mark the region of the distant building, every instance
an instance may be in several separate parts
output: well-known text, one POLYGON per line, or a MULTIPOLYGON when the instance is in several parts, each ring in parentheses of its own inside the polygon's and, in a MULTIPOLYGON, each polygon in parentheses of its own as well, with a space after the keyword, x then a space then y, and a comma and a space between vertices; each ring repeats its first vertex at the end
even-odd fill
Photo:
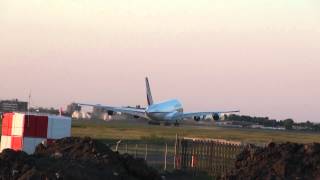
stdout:
POLYGON ((70 115, 70 116, 75 112, 80 112, 81 110, 81 106, 79 106, 79 105, 75 103, 72 103, 68 105, 66 110, 66 114, 70 115))
POLYGON ((73 119, 87 119, 85 120, 91 119, 91 115, 89 113, 80 111, 74 111, 71 116, 73 119))
POLYGON ((93 107, 92 114, 91 118, 93 119, 97 119, 106 120, 108 119, 108 111, 103 108, 104 107, 100 107, 96 106, 98 107, 93 107))
POLYGON ((0 103, 0 112, 4 113, 5 112, 26 112, 28 109, 28 102, 19 101, 18 99, 13 99, 15 100, 1 100, 0 103))

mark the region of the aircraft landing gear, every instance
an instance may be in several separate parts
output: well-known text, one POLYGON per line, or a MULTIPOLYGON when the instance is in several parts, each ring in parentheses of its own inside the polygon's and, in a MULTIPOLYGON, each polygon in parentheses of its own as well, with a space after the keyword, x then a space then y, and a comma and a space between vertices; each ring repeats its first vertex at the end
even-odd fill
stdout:
POLYGON ((174 123, 174 127, 175 125, 176 127, 180 125, 177 121, 174 123))

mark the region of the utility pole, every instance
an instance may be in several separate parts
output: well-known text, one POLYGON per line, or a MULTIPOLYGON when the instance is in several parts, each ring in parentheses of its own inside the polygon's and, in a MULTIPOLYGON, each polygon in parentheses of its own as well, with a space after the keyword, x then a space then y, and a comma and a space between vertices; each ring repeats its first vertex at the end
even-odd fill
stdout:
POLYGON ((177 165, 176 166, 177 156, 177 144, 178 138, 178 134, 176 134, 175 143, 175 147, 174 145, 175 150, 174 155, 174 169, 176 169, 177 165))
POLYGON ((30 120, 29 122, 30 117, 30 113, 31 99, 31 90, 30 90, 28 98, 28 102, 27 113, 28 118, 27 127, 31 126, 30 125, 30 120))
POLYGON ((147 161, 148 149, 148 144, 146 144, 145 149, 145 159, 144 157, 145 161, 147 161))
POLYGON ((164 166, 164 171, 168 170, 167 169, 167 154, 168 150, 167 143, 165 145, 165 153, 164 166))

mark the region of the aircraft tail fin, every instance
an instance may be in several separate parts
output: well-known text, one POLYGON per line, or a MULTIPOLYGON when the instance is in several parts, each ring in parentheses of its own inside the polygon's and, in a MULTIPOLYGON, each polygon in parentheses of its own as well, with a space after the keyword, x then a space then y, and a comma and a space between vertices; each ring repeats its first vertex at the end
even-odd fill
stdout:
POLYGON ((152 105, 153 104, 153 100, 150 87, 148 78, 147 76, 145 80, 146 82, 146 89, 147 97, 148 105, 152 105))

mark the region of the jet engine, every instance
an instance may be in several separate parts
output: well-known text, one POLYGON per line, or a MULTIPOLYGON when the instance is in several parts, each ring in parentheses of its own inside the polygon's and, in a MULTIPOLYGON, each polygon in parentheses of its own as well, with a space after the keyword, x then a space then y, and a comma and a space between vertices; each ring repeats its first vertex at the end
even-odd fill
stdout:
POLYGON ((200 122, 201 117, 197 116, 194 116, 194 120, 198 122, 199 120, 200 122))
POLYGON ((217 113, 216 113, 212 115, 213 119, 213 120, 218 121, 220 120, 220 115, 217 113))
POLYGON ((112 116, 113 114, 114 116, 114 111, 109 110, 107 111, 108 115, 112 116))
POLYGON ((140 117, 138 116, 132 116, 136 119, 138 119, 140 117))

